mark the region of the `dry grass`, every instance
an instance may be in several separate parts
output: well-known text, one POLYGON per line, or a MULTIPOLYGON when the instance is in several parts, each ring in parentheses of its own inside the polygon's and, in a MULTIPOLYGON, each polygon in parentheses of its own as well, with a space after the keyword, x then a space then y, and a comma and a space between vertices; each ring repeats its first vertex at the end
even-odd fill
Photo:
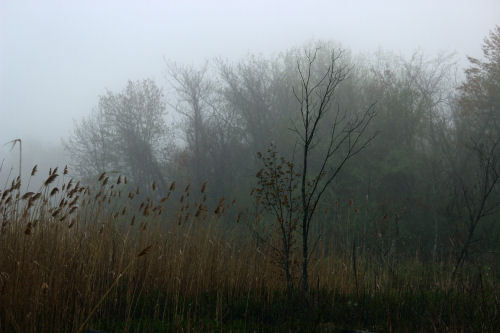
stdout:
POLYGON ((286 299, 283 273, 273 261, 271 253, 248 237, 242 237, 244 227, 233 227, 242 216, 231 210, 234 204, 221 199, 215 207, 209 208, 202 199, 206 184, 200 189, 175 189, 175 183, 161 196, 155 184, 151 188, 156 201, 130 187, 125 177, 102 174, 96 187, 84 187, 68 178, 66 169, 60 173, 57 169, 52 171, 39 191, 22 190, 20 179, 13 180, 0 194, 0 332, 78 332, 90 328, 112 331, 243 330, 261 329, 278 330, 299 329, 334 331, 351 326, 383 331, 407 329, 418 331, 466 331, 473 329, 492 331, 499 322, 499 296, 496 277, 480 272, 474 272, 463 277, 460 283, 449 283, 445 265, 431 268, 423 266, 418 260, 409 261, 395 270, 381 267, 367 256, 358 257, 354 263, 351 252, 325 253, 326 244, 320 244, 311 264, 312 307, 305 313, 298 302, 286 299))

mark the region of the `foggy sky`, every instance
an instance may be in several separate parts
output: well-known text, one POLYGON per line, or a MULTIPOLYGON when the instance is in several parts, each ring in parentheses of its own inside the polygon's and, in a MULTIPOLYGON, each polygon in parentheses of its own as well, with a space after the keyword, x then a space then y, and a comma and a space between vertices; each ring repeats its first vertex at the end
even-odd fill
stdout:
POLYGON ((456 1, 272 1, 123 1, 48 1, 0 0, 0 145, 15 138, 36 140, 45 143, 57 144, 71 133, 73 121, 89 113, 105 90, 118 91, 124 88, 127 80, 152 78, 160 85, 165 86, 163 57, 187 64, 195 64, 216 56, 236 60, 250 52, 271 55, 313 39, 335 40, 356 52, 374 52, 379 48, 408 54, 420 47, 429 55, 441 51, 456 51, 458 59, 465 59, 465 55, 480 56, 482 40, 496 24, 500 24, 500 0, 456 1))

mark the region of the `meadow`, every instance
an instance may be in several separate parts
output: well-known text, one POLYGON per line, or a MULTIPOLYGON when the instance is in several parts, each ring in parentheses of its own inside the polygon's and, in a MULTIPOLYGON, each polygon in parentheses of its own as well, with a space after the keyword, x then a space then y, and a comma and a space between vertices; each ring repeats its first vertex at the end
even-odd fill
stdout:
MULTIPOLYGON (((335 232, 328 237, 320 237, 310 262, 310 292, 308 306, 304 305, 300 293, 287 294, 284 274, 271 246, 263 246, 246 227, 259 218, 230 199, 221 198, 211 205, 205 195, 207 183, 198 187, 169 185, 169 189, 160 189, 153 183, 140 190, 127 183, 127 178, 117 174, 101 174, 92 186, 85 186, 70 178, 66 169, 52 169, 40 189, 34 191, 18 177, 8 182, 0 192, 0 332, 82 332, 90 329, 108 332, 220 331, 224 332, 253 331, 289 331, 340 332, 357 329, 378 332, 493 332, 500 327, 500 292, 496 270, 482 265, 466 265, 457 277, 451 278, 452 261, 429 262, 416 255, 385 264, 361 243, 352 245, 343 233, 335 232)), ((297 255, 292 262, 295 284, 299 284, 299 263, 297 255)), ((324 225, 341 225, 347 222, 319 216, 324 225)))

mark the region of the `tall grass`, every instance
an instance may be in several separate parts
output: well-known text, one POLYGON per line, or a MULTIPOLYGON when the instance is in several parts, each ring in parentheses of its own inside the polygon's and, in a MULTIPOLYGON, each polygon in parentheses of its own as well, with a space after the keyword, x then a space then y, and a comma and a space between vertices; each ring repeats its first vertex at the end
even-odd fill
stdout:
MULTIPOLYGON (((204 202, 205 187, 175 189, 175 182, 167 189, 160 189, 154 184, 146 191, 133 188, 123 176, 102 174, 94 186, 84 186, 69 177, 66 169, 52 170, 43 185, 36 191, 23 190, 19 176, 0 192, 0 332, 80 332, 88 328, 128 332, 266 330, 338 331, 349 328, 363 328, 375 331, 492 331, 500 326, 498 277, 488 271, 479 269, 469 270, 457 281, 450 281, 447 263, 426 266, 418 258, 408 259, 396 266, 381 266, 367 253, 356 253, 356 247, 333 251, 325 238, 319 242, 311 262, 311 306, 305 310, 299 298, 287 297, 285 278, 280 266, 275 263, 271 249, 255 241, 241 224, 253 217, 233 211, 234 203, 221 199, 213 208, 204 202)), ((295 261, 294 279, 298 284, 298 263, 295 261)), ((341 242, 330 236, 329 242, 341 242)))

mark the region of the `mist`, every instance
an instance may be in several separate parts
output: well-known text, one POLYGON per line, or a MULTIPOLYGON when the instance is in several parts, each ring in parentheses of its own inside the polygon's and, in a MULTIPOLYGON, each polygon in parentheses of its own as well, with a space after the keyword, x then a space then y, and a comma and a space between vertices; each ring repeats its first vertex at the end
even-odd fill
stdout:
POLYGON ((67 3, 63 1, 2 1, 0 9, 0 143, 19 137, 25 139, 31 138, 55 145, 70 134, 73 121, 89 113, 96 105, 98 97, 107 89, 115 91, 123 88, 128 80, 151 78, 161 85, 165 85, 163 57, 185 64, 196 64, 215 57, 238 59, 249 53, 272 55, 314 39, 333 40, 356 52, 374 52, 380 48, 408 55, 420 48, 427 54, 434 54, 440 51, 456 52, 458 60, 463 64, 466 56, 481 56, 480 43, 497 21, 500 7, 497 1, 421 1, 409 4, 398 1, 354 1, 347 3, 340 1, 291 2, 287 1, 236 3, 232 1, 196 2, 149 1, 145 3, 134 1, 91 1, 67 3))
POLYGON ((491 330, 498 325, 500 218, 500 2, 493 0, 463 1, 131 1, 4 1, 0 2, 0 238, 0 286, 0 323, 7 322, 7 329, 27 331, 80 331, 97 328, 108 331, 197 330, 282 330, 364 332, 370 331, 491 330), (113 290, 125 289, 126 299, 113 290), (378 313, 382 302, 388 311, 378 313))

